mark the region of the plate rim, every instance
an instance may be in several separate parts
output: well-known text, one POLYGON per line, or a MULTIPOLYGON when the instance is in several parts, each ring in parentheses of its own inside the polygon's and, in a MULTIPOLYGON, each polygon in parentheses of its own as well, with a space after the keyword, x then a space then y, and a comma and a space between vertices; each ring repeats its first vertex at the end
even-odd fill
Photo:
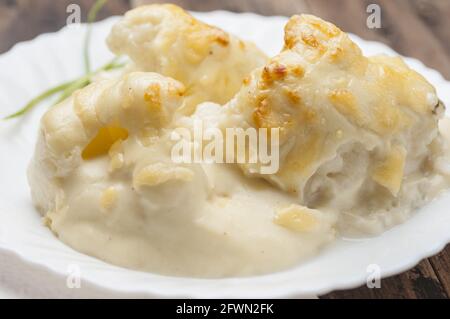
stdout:
MULTIPOLYGON (((305 296, 316 295, 322 295, 334 290, 349 289, 357 287, 366 282, 366 275, 361 274, 360 276, 355 275, 351 278, 337 278, 334 282, 318 287, 314 290, 305 291, 301 289, 301 285, 285 287, 282 291, 275 292, 261 293, 261 297, 279 298, 282 297, 293 297, 299 295, 305 296)), ((422 260, 434 255, 443 249, 450 241, 450 232, 445 240, 436 243, 424 251, 414 257, 404 261, 404 263, 395 265, 383 270, 382 279, 405 271, 413 267, 422 260)), ((365 40, 356 35, 350 34, 352 38, 357 39, 361 42, 382 47, 386 52, 393 53, 404 58, 410 63, 416 64, 422 68, 427 70, 428 75, 434 74, 435 80, 450 87, 450 82, 445 79, 440 72, 427 66, 417 59, 400 55, 384 43, 365 40)), ((128 286, 125 290, 117 290, 113 287, 105 285, 100 285, 96 282, 85 279, 95 286, 122 293, 136 293, 145 295, 149 297, 176 297, 180 295, 176 292, 170 291, 163 292, 151 289, 139 290, 130 290, 128 286)), ((39 41, 43 38, 55 38, 67 31, 68 27, 63 27, 60 31, 41 34, 30 40, 17 43, 6 52, 0 55, 0 59, 4 59, 13 54, 21 47, 25 47, 39 41)), ((4 245, 2 240, 0 240, 0 249, 16 255, 25 262, 35 266, 43 267, 55 274, 59 276, 64 275, 60 270, 45 263, 29 259, 25 256, 23 251, 20 252, 9 248, 4 245)), ((261 20, 269 19, 280 20, 280 19, 287 20, 287 17, 279 16, 264 16, 249 12, 241 13, 237 13, 221 10, 217 11, 194 13, 197 16, 212 15, 245 16, 261 20)), ((229 281, 252 280, 269 276, 274 274, 269 274, 260 276, 241 278, 211 279, 214 281, 229 281)), ((209 296, 202 291, 194 289, 192 292, 186 293, 184 297, 204 298, 209 296)), ((103 24, 111 23, 111 21, 120 18, 117 16, 113 16, 93 24, 93 29, 103 24)), ((239 296, 239 298, 250 296, 249 290, 239 296)), ((237 297, 229 295, 221 295, 222 298, 237 297)), ((200 281, 210 281, 210 279, 194 279, 200 281)), ((86 25, 82 23, 82 28, 79 30, 84 30, 86 25)), ((180 278, 190 280, 193 278, 180 278)), ((125 271, 131 271, 126 268, 125 271)))

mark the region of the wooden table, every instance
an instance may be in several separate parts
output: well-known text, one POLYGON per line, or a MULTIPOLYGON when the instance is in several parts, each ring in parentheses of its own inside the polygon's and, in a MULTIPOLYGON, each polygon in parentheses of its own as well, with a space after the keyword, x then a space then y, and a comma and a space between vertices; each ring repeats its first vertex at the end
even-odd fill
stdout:
MULTIPOLYGON (((171 1, 187 9, 201 11, 221 9, 237 12, 249 11, 265 15, 284 15, 289 16, 296 13, 312 13, 336 24, 346 31, 354 33, 366 39, 380 41, 388 44, 401 54, 418 58, 427 65, 440 71, 446 78, 450 80, 450 0, 268 0, 176 0, 171 1), (382 29, 369 29, 366 24, 367 15, 366 8, 371 2, 381 6, 382 29)), ((450 244, 446 249, 438 255, 423 261, 412 270, 396 276, 382 280, 382 287, 378 289, 369 289, 364 286, 356 289, 333 292, 321 297, 326 298, 450 298, 450 244)), ((4 52, 17 42, 31 39, 40 33, 56 31, 65 25, 67 16, 66 8, 69 3, 80 3, 84 16, 94 0, 0 0, 0 52, 4 52)), ((121 14, 133 6, 141 3, 164 2, 148 0, 110 0, 99 16, 99 20, 110 15, 121 14)))

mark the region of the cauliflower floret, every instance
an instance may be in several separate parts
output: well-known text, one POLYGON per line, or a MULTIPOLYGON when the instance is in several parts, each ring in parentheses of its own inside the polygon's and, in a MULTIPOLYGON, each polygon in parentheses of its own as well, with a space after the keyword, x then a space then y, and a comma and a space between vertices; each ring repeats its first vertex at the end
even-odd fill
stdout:
POLYGON ((241 86, 244 78, 254 69, 264 64, 268 58, 253 44, 239 39, 216 27, 211 26, 197 20, 182 9, 172 4, 150 5, 139 7, 126 13, 125 17, 114 26, 108 38, 109 47, 114 53, 128 55, 134 63, 137 70, 157 72, 182 82, 187 87, 185 106, 185 113, 190 114, 199 103, 207 101, 216 102, 222 104, 231 99, 241 86))
POLYGON ((280 131, 280 170, 274 174, 260 174, 261 163, 240 165, 246 174, 265 178, 283 190, 297 194, 302 204, 312 208, 340 211, 344 213, 373 215, 382 212, 395 210, 402 214, 430 199, 444 184, 435 168, 435 161, 443 155, 442 139, 437 125, 443 114, 443 106, 437 98, 435 88, 420 75, 408 67, 400 58, 384 56, 365 57, 355 43, 337 27, 314 16, 303 15, 291 17, 285 28, 285 44, 281 53, 271 59, 264 67, 254 70, 239 93, 223 109, 223 113, 235 115, 235 126, 276 129, 280 131))

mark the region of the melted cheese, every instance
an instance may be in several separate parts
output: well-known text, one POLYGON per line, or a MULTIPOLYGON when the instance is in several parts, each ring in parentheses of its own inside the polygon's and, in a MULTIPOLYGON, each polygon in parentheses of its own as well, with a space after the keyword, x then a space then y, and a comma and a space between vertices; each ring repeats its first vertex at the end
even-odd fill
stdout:
POLYGON ((385 159, 380 162, 374 170, 372 177, 376 182, 390 190, 392 194, 396 196, 400 189, 404 173, 405 160, 406 156, 406 150, 402 147, 393 147, 391 151, 387 155, 385 159))
POLYGON ((274 220, 275 223, 281 226, 289 229, 296 232, 311 232, 318 228, 319 224, 318 220, 315 216, 321 212, 313 210, 297 205, 292 205, 278 211, 276 216, 274 220))
MULTIPOLYGON (((437 101, 435 89, 422 77, 408 67, 401 59, 384 56, 366 57, 347 35, 335 26, 314 16, 292 16, 285 28, 285 43, 283 51, 269 61, 267 65, 253 71, 248 82, 226 107, 241 117, 243 123, 249 123, 256 128, 279 128, 281 133, 281 154, 285 154, 281 162, 281 170, 276 174, 262 177, 269 180, 284 190, 298 193, 301 199, 309 180, 324 165, 335 158, 341 148, 348 144, 363 144, 371 155, 369 166, 380 166, 374 174, 374 180, 391 190, 394 194, 398 192, 403 175, 401 167, 391 168, 397 173, 381 173, 388 169, 379 163, 380 159, 389 158, 390 144, 396 142, 408 155, 411 148, 417 149, 417 143, 425 147, 432 141, 427 137, 416 140, 415 133, 428 128, 430 136, 436 136, 439 117, 434 111, 437 101)), ((242 166, 247 174, 254 175, 256 164, 242 166)), ((429 155, 424 148, 423 153, 414 159, 419 162, 429 155)))
POLYGON ((199 21, 177 6, 169 4, 142 6, 128 12, 122 20, 114 26, 108 39, 109 48, 117 54, 126 54, 133 60, 136 69, 142 71, 153 71, 173 78, 183 83, 187 89, 186 93, 185 112, 190 114, 197 104, 206 101, 225 103, 238 91, 244 78, 255 68, 265 63, 266 57, 254 44, 240 40, 218 28, 199 21))
POLYGON ((97 134, 89 143, 83 150, 81 155, 83 159, 91 159, 102 155, 107 154, 110 149, 116 141, 125 140, 128 136, 128 131, 120 127, 110 126, 110 127, 107 126, 100 128, 97 134))

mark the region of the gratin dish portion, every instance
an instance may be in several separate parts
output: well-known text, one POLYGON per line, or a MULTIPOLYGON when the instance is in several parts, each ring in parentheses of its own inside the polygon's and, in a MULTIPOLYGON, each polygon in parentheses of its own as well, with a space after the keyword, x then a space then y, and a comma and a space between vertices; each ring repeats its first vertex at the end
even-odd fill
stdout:
POLYGON ((281 270, 313 256, 340 233, 376 233, 404 220, 414 209, 432 199, 448 185, 448 173, 445 169, 447 144, 439 127, 444 128, 443 109, 434 89, 424 78, 407 67, 400 59, 382 56, 365 58, 358 47, 337 27, 318 18, 306 15, 291 17, 285 29, 285 42, 282 52, 268 61, 257 48, 217 29, 197 21, 178 7, 171 5, 153 5, 132 10, 113 29, 107 41, 114 52, 129 55, 132 62, 124 72, 95 82, 48 111, 42 118, 35 154, 28 171, 33 201, 43 215, 47 226, 63 241, 77 250, 121 266, 169 275, 203 277, 225 277, 255 275, 281 270), (171 157, 173 130, 181 127, 192 131, 195 120, 221 130, 231 127, 280 128, 280 170, 272 174, 259 174, 260 164, 175 163, 171 157))

